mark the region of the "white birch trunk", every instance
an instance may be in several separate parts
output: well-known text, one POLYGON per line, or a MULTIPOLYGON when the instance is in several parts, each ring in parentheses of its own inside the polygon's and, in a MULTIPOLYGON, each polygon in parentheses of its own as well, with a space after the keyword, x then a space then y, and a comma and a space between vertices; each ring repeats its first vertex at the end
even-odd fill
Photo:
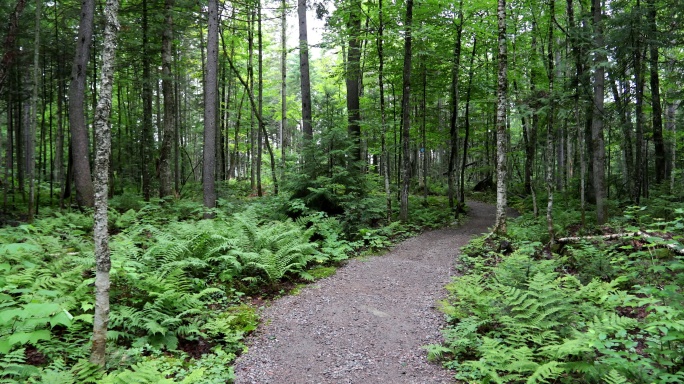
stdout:
POLYGON ((507 78, 507 50, 506 27, 506 4, 505 0, 498 0, 497 14, 498 24, 498 75, 497 98, 496 128, 497 134, 497 153, 496 157, 497 161, 496 167, 497 173, 497 194, 496 217, 493 232, 499 234, 506 234, 506 215, 507 199, 506 180, 507 176, 506 157, 506 143, 507 139, 506 120, 507 78))
POLYGON ((96 142, 95 167, 95 182, 94 243, 96 263, 95 291, 95 310, 93 326, 93 341, 90 361, 101 366, 105 365, 105 357, 106 337, 109 318, 109 298, 110 278, 109 274, 111 265, 108 243, 109 238, 108 229, 108 206, 109 162, 111 150, 111 125, 109 120, 112 106, 112 91, 116 44, 116 36, 119 26, 117 16, 119 5, 119 0, 107 0, 104 11, 106 21, 105 26, 102 56, 101 81, 99 97, 94 120, 96 142))

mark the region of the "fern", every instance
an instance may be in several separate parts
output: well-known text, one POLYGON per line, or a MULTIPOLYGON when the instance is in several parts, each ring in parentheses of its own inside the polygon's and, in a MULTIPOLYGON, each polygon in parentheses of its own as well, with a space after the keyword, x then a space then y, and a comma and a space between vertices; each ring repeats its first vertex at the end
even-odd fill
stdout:
POLYGON ((565 371, 560 363, 556 361, 550 361, 538 367, 531 376, 527 379, 526 383, 529 384, 542 383, 546 383, 556 379, 565 371))
POLYGON ((604 382, 607 384, 626 384, 630 382, 624 377, 625 376, 620 375, 617 371, 613 369, 607 375, 603 377, 604 382))

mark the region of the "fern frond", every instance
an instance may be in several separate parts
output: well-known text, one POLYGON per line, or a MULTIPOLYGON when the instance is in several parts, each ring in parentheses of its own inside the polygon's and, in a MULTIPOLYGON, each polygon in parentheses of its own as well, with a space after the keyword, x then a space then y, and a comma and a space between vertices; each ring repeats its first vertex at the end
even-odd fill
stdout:
POLYGON ((546 383, 550 381, 559 377, 565 371, 561 363, 554 361, 550 361, 538 367, 531 376, 527 379, 526 383, 529 384, 542 383, 546 383))
POLYGON ((626 384, 630 382, 624 377, 625 376, 620 375, 617 371, 613 369, 608 374, 603 377, 604 382, 607 384, 626 384))

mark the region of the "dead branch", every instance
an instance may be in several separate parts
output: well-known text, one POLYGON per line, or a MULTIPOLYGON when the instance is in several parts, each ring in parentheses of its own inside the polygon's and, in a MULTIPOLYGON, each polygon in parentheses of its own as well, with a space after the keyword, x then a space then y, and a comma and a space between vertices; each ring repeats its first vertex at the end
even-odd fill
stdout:
MULTIPOLYGON (((637 231, 635 232, 620 233, 614 234, 592 236, 572 237, 568 237, 557 239, 557 242, 562 244, 573 243, 585 240, 614 240, 627 237, 642 237, 640 238, 659 237, 644 231, 637 231)), ((684 255, 684 249, 681 245, 677 244, 667 243, 669 244, 662 244, 666 247, 677 254, 684 255)))

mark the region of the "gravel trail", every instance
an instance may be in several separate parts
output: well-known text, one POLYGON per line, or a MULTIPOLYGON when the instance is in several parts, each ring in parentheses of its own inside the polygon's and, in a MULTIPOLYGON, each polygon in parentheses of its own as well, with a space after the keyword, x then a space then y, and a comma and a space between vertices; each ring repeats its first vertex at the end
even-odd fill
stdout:
POLYGON ((257 331, 248 338, 249 351, 238 359, 235 366, 236 383, 282 384, 305 383, 454 383, 453 375, 438 364, 427 362, 426 351, 420 346, 439 342, 441 338, 440 330, 444 325, 444 316, 436 309, 438 301, 446 296, 444 288, 454 273, 454 262, 461 246, 465 245, 472 236, 486 232, 493 223, 495 211, 492 205, 469 201, 469 216, 464 225, 454 228, 430 231, 400 243, 385 255, 351 260, 334 275, 305 287, 299 295, 278 299, 262 311, 262 323, 257 331))

